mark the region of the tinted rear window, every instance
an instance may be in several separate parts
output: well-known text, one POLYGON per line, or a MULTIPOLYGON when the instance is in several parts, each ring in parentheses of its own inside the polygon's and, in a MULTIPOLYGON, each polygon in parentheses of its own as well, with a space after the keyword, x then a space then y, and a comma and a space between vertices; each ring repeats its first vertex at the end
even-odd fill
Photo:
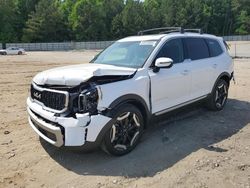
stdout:
POLYGON ((207 58, 209 57, 209 53, 208 46, 205 41, 204 39, 200 38, 186 38, 185 41, 186 41, 186 45, 188 52, 189 57, 191 60, 195 60, 207 58))
POLYGON ((209 49, 210 53, 210 56, 213 57, 217 56, 223 53, 223 51, 219 43, 217 43, 219 42, 213 39, 206 39, 209 49))

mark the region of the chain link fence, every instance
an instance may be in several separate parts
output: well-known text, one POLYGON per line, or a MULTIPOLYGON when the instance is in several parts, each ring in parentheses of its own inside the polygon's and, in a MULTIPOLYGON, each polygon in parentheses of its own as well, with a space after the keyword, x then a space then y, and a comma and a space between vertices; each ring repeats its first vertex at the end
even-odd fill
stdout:
POLYGON ((226 41, 250 41, 250 35, 235 35, 231 36, 223 36, 223 39, 226 41))
MULTIPOLYGON (((6 48, 11 47, 17 47, 25 49, 27 51, 58 51, 79 50, 88 50, 103 49, 107 47, 113 43, 115 41, 96 41, 94 42, 71 42, 49 43, 8 43, 6 44, 6 48)), ((225 41, 229 44, 230 48, 229 52, 232 57, 246 58, 250 58, 250 35, 244 35, 242 36, 225 36, 223 37, 225 41)), ((1 48, 2 50, 3 46, 0 42, 0 50, 1 48)))
POLYGON ((86 50, 103 49, 107 47, 113 43, 115 41, 98 41, 94 42, 70 42, 52 43, 6 43, 6 48, 11 47, 17 47, 25 49, 27 51, 60 51, 75 50, 79 50, 84 49, 86 50))

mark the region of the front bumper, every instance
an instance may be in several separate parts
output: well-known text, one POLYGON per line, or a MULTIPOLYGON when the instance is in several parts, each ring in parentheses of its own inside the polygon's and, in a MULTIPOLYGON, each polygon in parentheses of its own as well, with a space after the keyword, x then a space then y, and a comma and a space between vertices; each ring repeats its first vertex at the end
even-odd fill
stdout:
POLYGON ((54 113, 44 110, 42 106, 32 101, 28 97, 27 102, 27 109, 29 116, 28 120, 30 125, 35 131, 38 135, 51 144, 58 147, 63 146, 82 146, 88 142, 96 142, 97 139, 100 133, 105 127, 111 119, 111 118, 99 114, 97 115, 89 116, 89 113, 83 114, 76 114, 76 118, 70 117, 57 117, 54 113))
POLYGON ((35 131, 38 135, 48 142, 58 147, 62 146, 64 143, 64 137, 63 135, 60 127, 54 126, 40 119, 28 108, 27 110, 29 114, 29 116, 28 120, 30 125, 35 131), (50 133, 50 137, 49 135, 50 133), (54 134, 54 138, 53 136, 54 134))

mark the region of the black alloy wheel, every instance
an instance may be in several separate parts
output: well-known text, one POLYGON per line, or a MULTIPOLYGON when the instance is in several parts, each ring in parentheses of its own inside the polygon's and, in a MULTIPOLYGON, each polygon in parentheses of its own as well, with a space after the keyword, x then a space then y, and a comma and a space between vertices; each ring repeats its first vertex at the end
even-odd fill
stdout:
POLYGON ((215 94, 215 103, 217 108, 222 108, 224 105, 227 99, 228 94, 228 90, 227 85, 222 82, 223 83, 219 83, 221 84, 217 86, 215 94))
POLYGON ((133 150, 138 143, 143 131, 144 123, 141 113, 135 106, 127 104, 119 108, 115 117, 112 125, 110 129, 107 133, 105 137, 104 144, 104 150, 113 155, 118 155, 118 156, 126 154, 133 150))
POLYGON ((228 95, 229 84, 224 80, 220 79, 217 83, 211 95, 208 100, 208 106, 211 110, 218 111, 223 109, 227 101, 228 95))

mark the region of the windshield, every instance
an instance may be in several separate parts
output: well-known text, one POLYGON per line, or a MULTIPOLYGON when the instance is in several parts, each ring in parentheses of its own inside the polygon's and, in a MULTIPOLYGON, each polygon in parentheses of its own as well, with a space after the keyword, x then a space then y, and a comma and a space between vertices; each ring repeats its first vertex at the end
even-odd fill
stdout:
POLYGON ((102 52, 92 60, 92 63, 105 64, 113 65, 118 66, 135 68, 139 68, 143 66, 146 60, 149 56, 155 47, 157 42, 158 41, 154 41, 150 40, 151 41, 144 41, 116 42, 110 46, 102 52))

